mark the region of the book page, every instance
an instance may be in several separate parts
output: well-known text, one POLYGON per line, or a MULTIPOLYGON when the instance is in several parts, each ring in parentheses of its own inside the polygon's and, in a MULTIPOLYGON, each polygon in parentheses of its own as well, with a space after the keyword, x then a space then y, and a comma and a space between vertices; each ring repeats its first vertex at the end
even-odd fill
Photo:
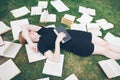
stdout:
POLYGON ((52 6, 59 12, 69 11, 68 10, 70 9, 60 0, 54 0, 56 1, 51 1, 52 6))
POLYGON ((4 63, 0 65, 0 80, 10 80, 21 72, 20 70, 13 61, 14 60, 10 59, 4 63))
POLYGON ((15 58, 20 49, 21 49, 22 45, 23 44, 15 43, 12 42, 12 44, 10 44, 8 48, 4 51, 4 56, 6 57, 15 58))
POLYGON ((0 21, 0 35, 10 30, 11 30, 11 28, 7 26, 4 22, 0 21))
MULTIPOLYGON (((33 51, 32 50, 29 46, 28 44, 25 45, 26 49, 29 62, 30 63, 34 62, 45 59, 47 58, 40 53, 41 52, 36 53, 33 51)), ((36 44, 35 44, 36 46, 38 45, 36 44)))
POLYGON ((75 74, 73 74, 69 75, 66 79, 63 80, 78 80, 78 79, 75 74))
POLYGON ((35 79, 38 80, 50 80, 49 76, 48 78, 47 78, 35 79))
POLYGON ((21 27, 22 25, 26 25, 30 23, 29 22, 27 18, 25 19, 24 19, 12 21, 10 23, 12 30, 12 32, 14 40, 18 40, 19 38, 19 32, 21 31, 21 27))
POLYGON ((35 7, 31 7, 31 15, 40 15, 42 12, 42 7, 40 6, 33 6, 35 7))
POLYGON ((8 48, 11 43, 12 42, 6 41, 4 41, 5 44, 4 45, 0 47, 0 56, 4 56, 4 53, 7 48, 8 48))
POLYGON ((44 26, 47 28, 53 28, 57 27, 53 24, 51 25, 44 26))
POLYGON ((1 36, 0 37, 0 46, 3 46, 4 44, 4 42, 1 36))
POLYGON ((40 20, 40 22, 47 22, 47 19, 49 14, 47 10, 44 10, 41 15, 40 20))
POLYGON ((107 59, 109 60, 103 60, 98 62, 100 66, 103 70, 107 76, 108 78, 112 78, 115 77, 120 76, 120 66, 116 61, 112 59, 107 59))
POLYGON ((73 23, 70 28, 72 30, 78 30, 83 31, 87 31, 86 26, 83 24, 81 24, 73 23))
POLYGON ((56 22, 56 15, 54 14, 49 14, 47 18, 47 22, 56 22))
POLYGON ((17 9, 12 10, 10 11, 13 15, 16 19, 17 18, 25 15, 31 12, 29 10, 26 6, 22 6, 24 7, 21 7, 17 9))
POLYGON ((38 4, 38 6, 42 7, 42 9, 47 8, 48 4, 48 2, 46 1, 39 1, 38 4))
POLYGON ((84 14, 79 18, 76 20, 82 24, 86 24, 89 23, 93 20, 93 16, 92 18, 91 16, 87 14, 84 14))
POLYGON ((53 62, 47 59, 43 69, 42 73, 45 74, 56 76, 62 77, 60 76, 62 76, 62 72, 64 59, 64 55, 62 53, 60 56, 60 62, 56 63, 57 62, 53 62))

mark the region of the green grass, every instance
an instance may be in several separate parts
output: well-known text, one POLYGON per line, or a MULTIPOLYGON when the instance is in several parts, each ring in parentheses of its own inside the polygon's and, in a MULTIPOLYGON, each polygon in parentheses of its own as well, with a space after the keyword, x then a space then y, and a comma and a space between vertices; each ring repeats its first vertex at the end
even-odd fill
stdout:
MULTIPOLYGON (((99 66, 98 63, 98 61, 103 60, 108 58, 102 56, 96 55, 88 57, 80 57, 69 52, 62 50, 62 52, 61 53, 65 55, 64 65, 63 69, 63 73, 62 77, 51 76, 43 74, 42 75, 42 71, 44 64, 45 60, 40 61, 32 63, 29 63, 28 60, 26 53, 25 46, 23 46, 16 57, 16 58, 13 59, 18 66, 20 68, 21 72, 18 76, 15 77, 11 80, 34 80, 40 78, 46 77, 50 77, 51 80, 63 80, 68 76, 74 72, 79 79, 80 80, 108 80, 106 76, 99 66)), ((78 9, 79 5, 96 9, 96 15, 94 18, 93 22, 98 19, 104 18, 108 21, 114 24, 114 28, 106 31, 102 30, 104 36, 108 31, 115 35, 120 37, 120 4, 119 6, 120 0, 62 0, 70 9, 70 10, 66 12, 58 13, 50 4, 49 7, 49 12, 51 13, 55 13, 57 16, 57 22, 55 23, 56 27, 57 25, 61 25, 61 17, 66 13, 76 16, 78 19, 81 15, 82 14, 78 13, 78 9)), ((12 10, 23 6, 27 6, 29 9, 33 6, 37 6, 39 0, 8 0, 8 4, 4 4, 4 6, 8 6, 8 8, 6 8, 8 12, 4 12, 2 13, 6 13, 4 17, 0 18, 9 26, 10 26, 10 23, 8 23, 12 20, 18 20, 14 18, 10 12, 10 10, 12 10)), ((25 16, 17 19, 28 18, 30 23, 33 24, 40 25, 44 25, 53 24, 51 23, 41 24, 39 21, 39 16, 30 16, 30 14, 29 14, 25 16)), ((7 40, 12 41, 13 38, 12 35, 11 31, 8 32, 2 35, 6 41, 7 40)), ((120 77, 115 77, 117 78, 109 79, 112 80, 120 80, 120 77)), ((69 28, 70 27, 65 25, 65 27, 69 28)), ((118 60, 117 61, 119 64, 120 62, 119 60, 118 60)), ((2 58, 2 59, 6 59, 4 58, 2 58)), ((1 57, 0 58, 1 60, 1 57)))

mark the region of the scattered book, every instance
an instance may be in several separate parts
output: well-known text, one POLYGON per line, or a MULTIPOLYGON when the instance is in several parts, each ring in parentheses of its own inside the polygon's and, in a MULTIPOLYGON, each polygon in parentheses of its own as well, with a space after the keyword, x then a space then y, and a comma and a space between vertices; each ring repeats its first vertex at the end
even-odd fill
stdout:
POLYGON ((70 27, 71 30, 76 30, 83 31, 87 31, 86 26, 83 24, 81 24, 73 23, 70 27))
MULTIPOLYGON (((34 62, 45 59, 47 58, 40 53, 41 52, 36 53, 33 51, 32 50, 29 46, 28 44, 25 45, 26 49, 29 62, 30 63, 34 62)), ((35 45, 37 46, 36 42, 35 45)))
POLYGON ((98 63, 108 78, 113 78, 119 76, 120 76, 120 65, 113 59, 109 59, 107 60, 103 60, 98 62, 98 63))
POLYGON ((62 53, 60 56, 60 62, 56 63, 58 62, 53 62, 47 59, 42 72, 44 74, 55 76, 61 77, 62 76, 62 72, 64 59, 64 55, 62 53))
POLYGON ((100 27, 104 30, 107 30, 115 27, 114 26, 113 24, 108 22, 108 21, 104 19, 103 19, 96 20, 96 23, 98 23, 100 27))
POLYGON ((0 65, 0 80, 10 80, 16 76, 21 73, 20 69, 19 69, 15 63, 14 63, 12 59, 9 59, 9 60, 0 65))
POLYGON ((4 44, 4 42, 1 36, 0 37, 0 46, 3 46, 4 44))
POLYGON ((12 10, 10 11, 13 15, 15 18, 21 17, 31 12, 29 10, 26 6, 22 6, 24 7, 21 7, 17 9, 12 10))
POLYGON ((3 21, 0 21, 0 35, 7 32, 8 31, 12 29, 6 25, 3 21))
POLYGON ((55 28, 55 25, 53 24, 51 25, 44 26, 47 28, 55 28))
POLYGON ((98 36, 102 36, 102 32, 99 30, 101 29, 97 23, 88 23, 87 26, 87 31, 92 33, 93 35, 98 36))
POLYGON ((75 19, 75 16, 67 14, 66 14, 62 17, 61 22, 61 23, 69 25, 73 24, 75 19))
POLYGON ((40 6, 33 6, 35 7, 31 7, 31 15, 41 15, 42 11, 42 7, 40 6))
POLYGON ((41 15, 40 20, 41 23, 48 22, 56 22, 56 14, 49 14, 47 10, 44 10, 41 15))
POLYGON ((48 76, 47 78, 35 79, 38 80, 50 80, 50 78, 48 76))
POLYGON ((50 2, 55 9, 59 12, 69 11, 68 10, 70 9, 60 0, 55 0, 50 2))
POLYGON ((78 80, 78 79, 75 74, 72 74, 65 79, 63 80, 78 80))
POLYGON ((92 15, 90 16, 95 16, 96 14, 96 13, 95 9, 88 8, 81 6, 79 6, 79 11, 78 12, 85 14, 92 15))
POLYGON ((63 38, 62 43, 64 43, 70 40, 71 38, 71 37, 67 31, 63 26, 59 26, 55 28, 54 31, 56 34, 57 35, 61 32, 63 32, 67 35, 65 36, 67 37, 63 38))
POLYGON ((27 18, 25 19, 24 19, 12 21, 10 23, 12 30, 13 38, 14 40, 18 40, 19 38, 19 32, 21 31, 21 27, 22 25, 26 25, 30 23, 29 22, 27 18))
POLYGON ((104 38, 105 40, 110 43, 120 47, 120 44, 119 46, 120 42, 120 37, 117 37, 109 32, 104 36, 104 38))
POLYGON ((22 46, 22 44, 16 43, 13 42, 15 41, 9 42, 11 41, 4 41, 5 44, 4 45, 0 47, 0 56, 8 57, 11 58, 15 58, 17 54, 22 46))
POLYGON ((91 16, 87 14, 84 14, 79 18, 76 20, 82 24, 86 24, 89 23, 93 20, 93 16, 92 18, 91 16))
POLYGON ((42 9, 46 9, 48 5, 48 2, 46 1, 39 1, 38 3, 38 7, 39 5, 42 9))

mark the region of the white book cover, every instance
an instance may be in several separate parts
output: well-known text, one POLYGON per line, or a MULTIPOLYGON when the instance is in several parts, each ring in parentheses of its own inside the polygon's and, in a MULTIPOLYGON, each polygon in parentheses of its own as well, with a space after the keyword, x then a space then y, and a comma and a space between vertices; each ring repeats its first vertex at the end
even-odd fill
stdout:
POLYGON ((98 19, 100 20, 96 20, 96 24, 97 22, 102 29, 103 27, 103 31, 104 30, 110 29, 115 27, 114 26, 111 22, 110 24, 106 19, 98 19))
POLYGON ((3 21, 0 21, 0 35, 10 30, 12 29, 6 25, 3 21))
POLYGON ((0 56, 8 57, 13 58, 15 58, 20 49, 21 49, 22 45, 22 44, 10 42, 8 41, 3 41, 6 43, 4 45, 0 47, 0 56))
POLYGON ((0 65, 0 80, 10 80, 19 74, 20 74, 21 71, 20 70, 17 66, 12 59, 9 59, 9 60, 0 65))
POLYGON ((63 18, 67 19, 74 22, 74 21, 76 17, 74 16, 69 14, 65 14, 63 18))
POLYGON ((40 22, 43 22, 41 23, 46 22, 56 22, 56 14, 49 14, 47 10, 44 10, 41 15, 40 20, 40 22))
POLYGON ((113 78, 119 76, 120 76, 120 65, 113 59, 109 59, 107 60, 103 60, 98 62, 98 63, 107 76, 109 78, 113 78))
POLYGON ((0 37, 0 46, 3 46, 4 44, 4 42, 1 36, 0 37))
POLYGON ((116 36, 109 32, 104 36, 104 38, 105 40, 110 43, 115 45, 120 46, 119 43, 120 45, 120 37, 116 37, 116 36))
POLYGON ((56 63, 58 62, 53 62, 47 59, 42 72, 44 74, 51 75, 55 76, 62 77, 63 64, 64 60, 64 55, 62 53, 60 56, 60 62, 56 63))
MULTIPOLYGON (((45 55, 44 57, 43 54, 39 53, 41 52, 36 53, 33 51, 32 50, 29 46, 28 44, 25 45, 26 49, 29 62, 30 63, 38 61, 45 59, 46 59, 45 55)), ((35 45, 37 46, 36 42, 35 45)))
POLYGON ((92 18, 91 16, 87 14, 84 14, 79 18, 76 20, 82 24, 86 24, 89 23, 93 20, 93 16, 92 18))
POLYGON ((24 7, 21 7, 17 9, 12 10, 10 11, 13 15, 15 18, 21 17, 31 12, 29 10, 26 6, 22 6, 24 7))
POLYGON ((55 0, 50 2, 55 9, 59 12, 69 11, 68 10, 70 9, 60 0, 55 0))
POLYGON ((27 18, 18 20, 10 21, 10 23, 12 30, 13 38, 14 40, 18 40, 19 38, 19 32, 21 31, 21 27, 22 25, 26 25, 30 23, 29 22, 27 18))
POLYGON ((46 1, 38 1, 38 6, 42 7, 42 9, 47 8, 48 4, 48 2, 46 1))
POLYGON ((73 23, 70 27, 71 30, 78 30, 83 31, 87 31, 86 26, 83 24, 81 24, 73 23))
POLYGON ((40 6, 33 6, 35 7, 31 7, 31 15, 41 15, 42 11, 42 7, 40 6))
POLYGON ((48 76, 47 78, 35 79, 38 80, 50 80, 50 78, 48 76))
POLYGON ((75 74, 72 74, 70 75, 66 78, 63 80, 78 80, 78 79, 75 74))

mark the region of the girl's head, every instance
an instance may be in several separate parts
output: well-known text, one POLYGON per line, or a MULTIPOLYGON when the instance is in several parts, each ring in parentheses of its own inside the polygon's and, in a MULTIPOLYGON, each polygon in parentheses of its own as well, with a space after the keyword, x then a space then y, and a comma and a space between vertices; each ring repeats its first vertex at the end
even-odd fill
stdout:
POLYGON ((21 44, 27 44, 27 42, 25 38, 23 37, 22 32, 22 30, 19 34, 19 40, 21 44))
MULTIPOLYGON (((38 42, 40 35, 35 31, 29 31, 29 35, 30 39, 34 42, 38 42)), ((22 30, 19 34, 19 40, 21 44, 27 44, 26 38, 25 40, 23 33, 22 35, 22 30)))

